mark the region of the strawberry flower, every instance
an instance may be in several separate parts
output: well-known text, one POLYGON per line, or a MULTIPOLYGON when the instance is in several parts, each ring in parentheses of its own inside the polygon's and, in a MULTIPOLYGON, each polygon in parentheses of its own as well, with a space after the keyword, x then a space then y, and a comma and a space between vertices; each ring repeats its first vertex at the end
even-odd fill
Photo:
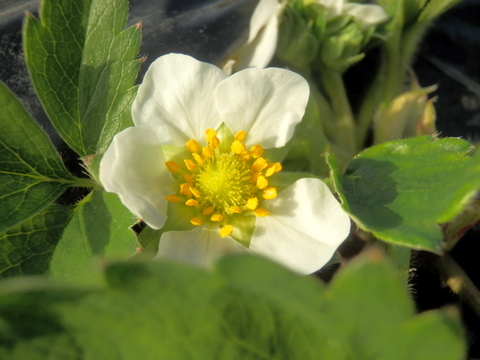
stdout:
POLYGON ((231 252, 250 251, 270 258, 298 272, 307 274, 316 271, 328 261, 338 246, 349 233, 350 221, 329 189, 321 180, 283 172, 281 162, 275 161, 293 135, 295 127, 302 119, 309 96, 309 84, 300 76, 285 69, 247 69, 230 76, 215 66, 198 61, 186 55, 171 54, 160 57, 152 64, 139 88, 131 110, 135 126, 125 129, 116 135, 103 157, 100 166, 100 178, 106 191, 117 193, 124 205, 153 229, 162 229, 157 257, 189 262, 201 266, 210 266, 218 257, 231 252))

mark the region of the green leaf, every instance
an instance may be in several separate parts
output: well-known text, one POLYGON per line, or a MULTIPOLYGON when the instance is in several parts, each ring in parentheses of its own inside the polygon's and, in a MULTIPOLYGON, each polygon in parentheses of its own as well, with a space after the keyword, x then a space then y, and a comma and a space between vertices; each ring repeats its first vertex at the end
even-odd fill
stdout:
POLYGON ((0 341, 0 355, 4 355, 1 359, 38 359, 61 360, 80 359, 81 352, 71 335, 67 333, 57 314, 53 310, 57 304, 76 303, 83 297, 90 293, 90 290, 54 286, 43 277, 17 277, 4 280, 0 283, 0 341))
POLYGON ((95 191, 90 194, 79 204, 73 217, 67 226, 54 252, 50 265, 50 273, 53 279, 83 282, 98 281, 99 272, 95 265, 105 258, 112 259, 121 259, 130 256, 134 253, 137 246, 135 235, 129 228, 136 219, 121 203, 118 197, 114 194, 99 191, 95 191))
POLYGON ((52 254, 65 226, 70 218, 72 214, 71 208, 59 205, 51 205, 39 213, 18 226, 0 234, 0 277, 7 277, 17 275, 31 275, 40 274, 46 271, 52 254))
POLYGON ((47 335, 20 342, 17 345, 8 356, 8 360, 40 360, 47 359, 76 360, 81 359, 81 352, 77 349, 76 345, 70 336, 64 334, 47 335))
POLYGON ((458 316, 445 312, 433 312, 414 317, 412 304, 395 271, 378 253, 372 252, 346 266, 327 290, 316 278, 299 276, 266 260, 248 255, 224 257, 212 273, 180 264, 164 262, 127 262, 112 264, 105 269, 106 281, 99 287, 88 290, 30 281, 0 283, 0 334, 3 340, 0 347, 6 355, 28 350, 29 346, 40 350, 37 359, 63 359, 54 353, 62 343, 65 357, 79 353, 83 359, 170 359, 306 359, 346 360, 351 359, 425 359, 426 350, 418 345, 423 339, 430 349, 439 337, 443 343, 437 345, 445 351, 437 359, 460 359, 465 345, 459 327, 458 316), (46 352, 49 344, 53 355, 46 352))
POLYGON ((382 255, 379 250, 374 249, 357 258, 341 270, 333 280, 327 294, 328 301, 323 311, 330 316, 329 322, 335 324, 331 329, 332 337, 338 337, 343 349, 349 354, 349 359, 387 359, 392 360, 415 359, 419 360, 440 359, 462 359, 465 353, 465 341, 458 315, 450 309, 433 311, 415 316, 413 304, 396 269, 382 255))
POLYGON ((458 320, 458 311, 453 308, 449 308, 444 311, 431 311, 423 313, 408 321, 404 326, 409 344, 405 349, 410 349, 404 358, 412 360, 425 360, 436 359, 440 360, 461 359, 465 357, 465 346, 464 331, 458 320), (435 334, 435 336, 424 336, 427 334, 435 334))
POLYGON ((85 359, 214 359, 256 359, 273 358, 318 359, 332 346, 327 343, 328 326, 321 319, 321 315, 317 309, 324 289, 314 278, 303 278, 265 260, 247 257, 227 258, 215 273, 208 273, 180 264, 154 262, 144 263, 118 263, 106 269, 107 289, 94 292, 78 301, 56 303, 45 312, 55 314, 60 321, 59 326, 73 336, 85 359))
POLYGON ((390 142, 372 147, 364 151, 351 161, 344 175, 341 175, 335 165, 333 158, 328 158, 333 171, 335 185, 342 199, 342 206, 362 229, 369 231, 382 240, 417 249, 423 249, 441 253, 443 236, 438 224, 447 222, 461 212, 480 186, 480 153, 470 156, 473 147, 467 142, 456 138, 434 139, 428 136, 423 136, 390 142))
POLYGON ((73 177, 68 173, 50 140, 39 126, 33 120, 18 100, 4 84, 0 82, 0 151, 0 216, 2 220, 0 224, 0 232, 4 232, 10 228, 16 226, 44 209, 62 193, 68 186, 73 184, 73 177))
POLYGON ((396 359, 391 356, 405 345, 402 338, 401 325, 415 314, 413 305, 407 294, 403 284, 397 276, 398 272, 383 259, 379 251, 373 251, 357 260, 340 272, 331 284, 329 291, 330 302, 324 310, 332 317, 332 321, 337 325, 331 330, 338 332, 338 336, 343 339, 347 352, 361 359, 377 358, 382 359, 396 359))
POLYGON ((43 0, 40 9, 40 20, 35 19, 31 14, 27 15, 24 27, 24 45, 26 61, 36 91, 48 116, 61 136, 72 149, 82 156, 103 152, 117 132, 131 124, 130 109, 136 90, 132 87, 141 62, 133 60, 138 52, 140 41, 140 26, 123 30, 128 16, 128 0, 63 0, 57 1, 43 0))

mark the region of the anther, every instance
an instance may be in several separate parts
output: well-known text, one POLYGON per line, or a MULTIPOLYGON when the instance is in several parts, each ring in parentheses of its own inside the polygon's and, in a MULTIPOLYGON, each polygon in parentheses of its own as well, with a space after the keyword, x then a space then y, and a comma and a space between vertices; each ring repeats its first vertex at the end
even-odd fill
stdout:
POLYGON ((204 215, 208 215, 212 213, 213 213, 214 209, 214 207, 212 206, 208 207, 203 208, 202 213, 204 215))
POLYGON ((175 173, 180 169, 180 165, 176 162, 172 160, 170 161, 165 162, 165 164, 169 172, 175 173))
POLYGON ((255 160, 251 167, 252 171, 257 172, 261 171, 267 167, 268 165, 268 163, 264 158, 260 157, 255 160))
POLYGON ((267 187, 269 188, 265 188, 263 191, 262 197, 267 200, 270 200, 276 198, 277 194, 277 191, 275 187, 267 187))
POLYGON ((184 183, 180 184, 180 194, 186 195, 188 196, 192 196, 192 190, 191 192, 192 186, 188 183, 184 183))
POLYGON ((257 198, 255 197, 248 199, 246 204, 245 207, 249 210, 255 210, 257 207, 259 202, 257 198))
POLYGON ((188 206, 192 206, 191 207, 199 205, 198 201, 194 199, 190 199, 188 200, 184 203, 188 206))
POLYGON ((272 163, 267 166, 265 174, 266 177, 269 177, 276 173, 280 172, 282 169, 282 165, 278 162, 274 163, 272 163))
POLYGON ((264 189, 268 184, 268 180, 262 175, 260 175, 257 177, 256 184, 259 189, 264 189))
POLYGON ((223 239, 224 238, 232 234, 233 230, 233 227, 230 225, 226 225, 220 229, 220 235, 223 239))
POLYGON ((247 134, 245 131, 238 131, 235 136, 234 139, 236 141, 243 142, 243 141, 245 138, 247 134))
POLYGON ((224 219, 223 215, 216 213, 218 214, 213 214, 210 218, 211 221, 218 222, 224 219))
POLYGON ((195 217, 190 220, 190 223, 196 226, 198 226, 202 224, 202 219, 199 217, 195 217))
POLYGON ((188 170, 193 170, 198 166, 192 161, 194 160, 189 159, 185 159, 184 162, 188 170))
POLYGON ((196 153, 200 151, 201 149, 201 147, 194 139, 190 139, 186 144, 187 149, 192 153, 196 153))
POLYGON ((237 140, 236 140, 232 143, 231 148, 232 152, 236 154, 240 154, 244 152, 245 150, 245 145, 239 141, 237 140))
POLYGON ((183 200, 175 194, 172 194, 167 196, 164 198, 168 201, 173 202, 180 202, 183 200))
POLYGON ((253 158, 257 159, 258 158, 263 154, 264 150, 262 146, 260 145, 255 145, 251 147, 250 152, 253 158))
POLYGON ((260 217, 264 217, 270 214, 269 213, 267 210, 266 210, 262 208, 259 208, 254 211, 255 215, 259 216, 260 217))

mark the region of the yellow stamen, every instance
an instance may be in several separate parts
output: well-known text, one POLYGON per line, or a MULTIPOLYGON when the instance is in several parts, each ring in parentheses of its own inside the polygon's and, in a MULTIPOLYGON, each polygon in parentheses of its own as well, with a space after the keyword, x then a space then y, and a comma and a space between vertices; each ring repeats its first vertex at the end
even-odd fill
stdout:
POLYGON ((245 145, 239 141, 237 140, 233 142, 231 146, 231 150, 236 154, 240 154, 244 152, 245 150, 245 145))
POLYGON ((183 175, 184 180, 191 185, 193 185, 194 179, 194 178, 191 174, 187 173, 183 175))
POLYGON ((262 208, 259 208, 254 211, 255 215, 259 216, 260 217, 264 217, 270 214, 269 213, 267 210, 266 210, 262 208))
POLYGON ((199 217, 195 217, 190 220, 190 223, 196 226, 198 226, 202 224, 202 219, 199 217))
POLYGON ((269 188, 265 188, 263 191, 262 197, 265 199, 269 200, 273 199, 277 197, 277 191, 275 187, 267 187, 269 188))
POLYGON ((255 160, 251 167, 252 171, 257 172, 261 171, 267 167, 268 165, 268 163, 264 158, 260 157, 255 160))
POLYGON ((216 213, 218 214, 213 214, 210 218, 211 221, 218 222, 224 219, 223 215, 216 213))
POLYGON ((257 182, 259 176, 263 174, 260 172, 255 172, 257 173, 253 173, 251 176, 250 182, 255 183, 257 182))
POLYGON ((164 198, 168 201, 173 202, 180 202, 183 200, 175 194, 172 194, 167 196, 164 198))
POLYGON ((220 142, 218 138, 215 130, 210 128, 206 130, 206 139, 208 144, 213 148, 219 147, 218 146, 220 142))
POLYGON ((199 165, 203 165, 203 161, 202 157, 198 154, 197 153, 193 153, 192 155, 195 160, 198 164, 199 165))
POLYGON ((214 154, 212 148, 208 146, 202 148, 202 155, 204 159, 212 158, 214 154))
POLYGON ((191 192, 192 186, 190 184, 186 183, 182 183, 181 185, 180 183, 180 194, 186 195, 189 196, 193 195, 192 194, 192 190, 191 192))
POLYGON ((240 154, 238 154, 239 158, 243 161, 247 162, 250 158, 250 153, 249 153, 245 151, 246 152, 244 152, 240 154))
POLYGON ((193 170, 198 166, 192 161, 194 160, 189 159, 185 159, 184 162, 188 170, 193 170))
POLYGON ((172 160, 170 161, 165 162, 165 164, 169 172, 175 173, 180 169, 180 165, 176 162, 172 160))
POLYGON ((282 169, 282 165, 278 162, 274 163, 272 163, 267 166, 265 174, 266 177, 269 177, 276 173, 280 172, 282 169))
POLYGON ((190 189, 193 195, 198 198, 202 196, 201 195, 199 191, 195 188, 194 187, 190 187, 190 189))
POLYGON ((264 150, 262 146, 260 145, 255 145, 251 147, 250 152, 253 158, 257 159, 258 158, 263 154, 264 150))
POLYGON ((230 211, 233 213, 241 213, 242 211, 240 207, 238 206, 232 206, 229 208, 229 212, 230 211))
POLYGON ((212 213, 213 213, 214 209, 214 207, 212 206, 208 207, 205 207, 202 211, 203 216, 204 215, 208 215, 212 213))
POLYGON ((198 206, 199 204, 197 200, 193 199, 190 199, 188 200, 184 203, 188 206, 198 206))
POLYGON ((249 210, 255 210, 257 208, 258 204, 259 203, 258 198, 254 197, 249 199, 248 199, 246 204, 245 207, 249 210))
POLYGON ((224 238, 232 234, 233 230, 233 227, 230 225, 226 225, 220 229, 220 235, 223 239, 224 238))
POLYGON ((257 179, 256 184, 259 189, 263 189, 268 185, 268 181, 263 175, 259 175, 257 179))
POLYGON ((170 202, 182 202, 198 215, 191 218, 190 222, 194 225, 198 226, 205 222, 213 222, 219 224, 220 234, 223 238, 229 236, 233 233, 233 225, 228 225, 231 219, 242 214, 248 216, 254 215, 263 217, 269 214, 263 207, 263 202, 277 197, 277 189, 269 185, 269 177, 282 170, 280 163, 270 163, 263 157, 264 151, 262 145, 253 145, 248 152, 243 142, 248 134, 244 131, 237 132, 229 145, 220 147, 220 140, 215 129, 209 129, 205 131, 207 145, 203 147, 193 138, 184 143, 190 155, 184 160, 184 164, 172 160, 164 163, 170 172, 179 174, 174 176, 178 180, 179 192, 165 197, 170 202))
POLYGON ((190 139, 186 144, 187 149, 192 153, 197 153, 201 150, 201 146, 193 139, 190 139))
POLYGON ((234 139, 236 141, 243 142, 243 141, 245 138, 247 134, 245 131, 238 131, 235 136, 234 139))

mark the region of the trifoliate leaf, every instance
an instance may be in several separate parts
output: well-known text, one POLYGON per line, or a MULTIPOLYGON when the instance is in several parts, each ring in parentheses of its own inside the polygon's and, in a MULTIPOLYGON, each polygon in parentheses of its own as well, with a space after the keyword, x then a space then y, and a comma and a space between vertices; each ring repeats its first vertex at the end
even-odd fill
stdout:
POLYGON ((135 235, 129 228, 135 221, 135 217, 122 205, 118 197, 114 194, 98 191, 94 191, 78 204, 75 214, 65 229, 60 240, 55 249, 50 265, 50 275, 57 280, 86 282, 98 280, 99 273, 95 266, 106 258, 122 259, 134 254, 137 244, 135 235))
POLYGON ((71 148, 81 156, 85 156, 103 152, 117 132, 131 124, 130 107, 136 90, 132 86, 137 74, 140 62, 133 59, 138 53, 140 38, 140 26, 123 30, 127 19, 128 9, 128 0, 63 0, 59 1, 43 0, 40 9, 40 20, 35 19, 31 14, 27 16, 24 28, 24 43, 26 62, 36 91, 47 114, 60 135, 71 148))
POLYGON ((50 140, 40 127, 34 121, 26 111, 19 101, 4 84, 0 82, 0 142, 0 232, 3 232, 40 212, 59 196, 68 186, 72 185, 74 179, 66 170, 63 163, 50 140))
POLYGON ((461 358, 464 344, 456 315, 437 311, 426 315, 414 316, 413 306, 394 269, 377 253, 371 253, 347 265, 327 290, 316 278, 300 276, 266 260, 248 255, 225 257, 213 271, 208 272, 181 264, 165 262, 127 262, 112 264, 105 269, 106 282, 89 290, 50 284, 38 281, 0 282, 0 334, 4 340, 0 345, 0 354, 8 356, 27 351, 29 347, 39 350, 35 359, 70 359, 75 354, 84 359, 134 360, 139 359, 276 359, 335 360, 380 358, 385 359, 428 359, 428 352, 417 344, 423 339, 430 349, 440 335, 438 359, 461 358))
POLYGON ((441 253, 443 236, 438 224, 447 222, 460 213, 471 198, 480 187, 480 153, 471 155, 472 147, 468 142, 455 138, 435 139, 429 136, 423 136, 390 142, 374 146, 364 151, 351 161, 344 175, 340 174, 331 156, 328 160, 333 169, 334 181, 342 199, 344 208, 361 228, 372 233, 382 240, 418 249, 423 249, 441 253))
POLYGON ((40 274, 46 271, 52 254, 65 226, 72 215, 71 208, 66 206, 56 205, 51 205, 43 211, 17 226, 5 232, 0 234, 0 277, 4 277, 18 275, 31 275, 40 274))

